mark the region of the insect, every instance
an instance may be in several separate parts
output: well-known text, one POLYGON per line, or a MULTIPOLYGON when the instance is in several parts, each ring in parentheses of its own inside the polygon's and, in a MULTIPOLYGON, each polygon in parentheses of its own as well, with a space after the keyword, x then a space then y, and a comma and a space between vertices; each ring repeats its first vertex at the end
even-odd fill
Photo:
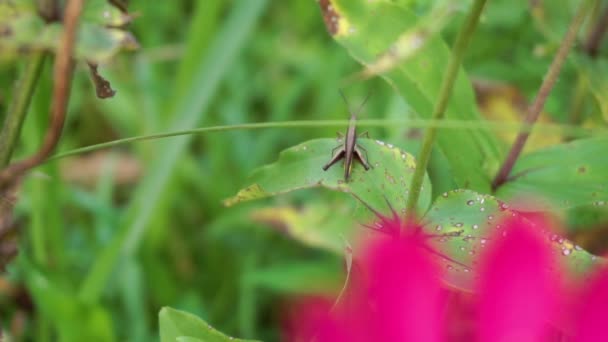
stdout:
MULTIPOLYGON (((343 139, 343 143, 332 150, 332 157, 328 163, 322 167, 324 171, 325 171, 340 160, 344 158, 344 178, 345 182, 348 182, 351 174, 353 160, 355 159, 359 161, 367 172, 371 167, 367 161, 367 151, 355 141, 358 137, 356 133, 356 116, 363 107, 369 98, 369 93, 367 96, 355 113, 349 111, 351 115, 350 117, 349 124, 345 137, 338 133, 339 137, 343 139), (365 152, 365 158, 364 156, 362 152, 365 152)), ((340 91, 342 97, 348 109, 348 102, 344 94, 340 91)), ((368 136, 368 132, 364 132, 359 136, 368 136)))

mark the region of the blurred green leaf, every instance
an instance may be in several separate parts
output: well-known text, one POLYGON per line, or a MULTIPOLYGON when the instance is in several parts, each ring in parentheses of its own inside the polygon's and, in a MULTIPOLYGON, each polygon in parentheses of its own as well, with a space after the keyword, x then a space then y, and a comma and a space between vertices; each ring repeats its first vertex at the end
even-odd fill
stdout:
POLYGON ((188 341, 196 341, 198 340, 208 342, 239 341, 254 341, 252 340, 243 340, 230 337, 214 329, 206 322, 197 316, 181 311, 167 307, 163 307, 159 313, 160 337, 161 342, 188 341))
MULTIPOLYGON (((531 196, 539 197, 549 202, 549 207, 539 202, 534 206, 533 210, 539 210, 551 208, 564 209, 587 205, 603 206, 608 204, 608 184, 606 176, 608 172, 608 158, 605 153, 608 149, 608 138, 594 138, 579 140, 554 146, 527 154, 518 159, 511 173, 511 179, 497 190, 496 194, 500 199, 509 200, 520 198, 524 199, 531 196)), ((531 203, 526 203, 527 207, 531 203)))
MULTIPOLYGON (((420 18, 404 8, 386 1, 343 0, 320 1, 322 11, 330 32, 336 41, 345 47, 352 56, 363 65, 373 64, 379 56, 389 52, 402 33, 414 28, 419 22, 420 18)), ((406 60, 382 76, 400 93, 421 118, 430 118, 433 106, 439 93, 441 80, 449 59, 449 49, 436 33, 426 38, 425 44, 406 60)), ((449 162, 454 179, 460 187, 469 188, 483 192, 490 192, 490 174, 496 169, 500 153, 500 149, 496 139, 485 131, 445 130, 439 132, 437 137, 439 146, 449 162)), ((446 113, 446 119, 481 120, 481 116, 477 110, 473 90, 465 72, 460 71, 446 113)))
POLYGON ((258 288, 263 288, 282 293, 295 294, 317 294, 333 290, 338 287, 341 283, 343 276, 342 268, 334 262, 322 261, 291 262, 273 265, 268 267, 256 269, 246 274, 245 279, 249 284, 258 288))
POLYGON ((588 80, 590 92, 597 103, 605 122, 608 122, 608 61, 600 58, 596 59, 589 58, 585 56, 577 56, 576 63, 582 74, 588 80))
MULTIPOLYGON (((251 185, 241 190, 233 197, 225 200, 225 205, 233 205, 240 202, 272 196, 306 188, 319 187, 350 193, 356 196, 370 206, 378 210, 387 206, 387 201, 398 211, 403 213, 409 184, 415 168, 415 160, 411 155, 389 144, 369 139, 358 139, 357 142, 367 150, 368 160, 372 167, 368 172, 358 162, 353 161, 351 177, 348 183, 344 183, 344 170, 339 162, 326 171, 321 168, 331 158, 331 151, 336 147, 337 143, 334 139, 315 139, 290 148, 280 153, 278 162, 263 167, 253 172, 249 180, 251 185)), ((427 175, 424 182, 421 196, 418 206, 419 213, 423 213, 429 205, 430 201, 431 187, 427 175)))
POLYGON ((26 272, 26 283, 33 297, 38 309, 42 312, 45 318, 51 321, 57 330, 61 341, 114 341, 112 321, 111 317, 108 312, 98 305, 94 305, 86 304, 82 302, 70 292, 60 288, 50 279, 46 277, 35 269, 33 265, 29 265, 25 268, 26 272))
MULTIPOLYGON (((512 216, 519 215, 516 211, 511 210, 508 205, 489 195, 482 195, 470 190, 455 190, 444 194, 436 200, 424 219, 426 233, 433 236, 428 240, 435 254, 445 267, 444 280, 447 285, 466 291, 473 291, 475 278, 474 270, 478 258, 491 239, 501 235, 495 233, 505 228, 500 225, 512 216)), ((582 277, 590 275, 588 271, 602 259, 590 254, 578 246, 550 231, 544 232, 556 255, 570 271, 582 277)))
MULTIPOLYGON (((81 297, 97 300, 105 285, 116 263, 121 255, 135 253, 159 203, 159 199, 168 190, 170 181, 174 177, 177 162, 185 152, 193 136, 184 136, 166 142, 159 153, 163 158, 154 158, 146 168, 149 170, 136 190, 120 228, 121 230, 97 259, 81 289, 81 297)), ((190 82, 186 92, 176 97, 175 103, 170 110, 173 112, 169 126, 173 130, 193 128, 206 116, 206 110, 219 84, 239 51, 247 41, 246 39, 266 5, 266 0, 258 0, 237 3, 216 37, 205 59, 192 70, 193 77, 184 81, 190 82)), ((190 44, 196 44, 196 37, 192 37, 190 44)), ((184 85, 176 85, 181 89, 184 85)))
MULTIPOLYGON (((109 25, 122 24, 126 21, 120 19, 121 14, 104 0, 94 0, 85 2, 84 14, 79 25, 75 50, 76 58, 98 63, 106 61, 122 50, 132 50, 138 48, 138 43, 130 32, 109 25)), ((17 58, 20 50, 56 50, 64 27, 60 22, 47 23, 39 16, 34 5, 29 0, 25 3, 15 7, 5 3, 0 6, 0 18, 5 18, 0 23, 0 47, 3 51, 2 60, 17 58)))

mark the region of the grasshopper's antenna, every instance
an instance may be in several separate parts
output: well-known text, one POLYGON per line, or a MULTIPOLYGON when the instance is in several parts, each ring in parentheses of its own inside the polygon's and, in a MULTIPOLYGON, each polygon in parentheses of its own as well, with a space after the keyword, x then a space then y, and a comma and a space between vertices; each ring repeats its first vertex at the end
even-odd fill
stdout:
POLYGON ((367 102, 370 97, 371 97, 372 91, 368 92, 368 93, 364 100, 359 107, 356 112, 352 113, 348 101, 346 97, 341 89, 339 89, 339 92, 346 105, 348 110, 350 114, 354 114, 355 116, 359 114, 367 102))
POLYGON ((349 113, 351 113, 349 104, 347 99, 342 90, 343 89, 339 89, 339 92, 342 98, 345 103, 349 113))
POLYGON ((372 92, 371 90, 367 95, 363 102, 362 102, 360 106, 355 114, 357 116, 361 111, 368 100, 371 96, 372 92))

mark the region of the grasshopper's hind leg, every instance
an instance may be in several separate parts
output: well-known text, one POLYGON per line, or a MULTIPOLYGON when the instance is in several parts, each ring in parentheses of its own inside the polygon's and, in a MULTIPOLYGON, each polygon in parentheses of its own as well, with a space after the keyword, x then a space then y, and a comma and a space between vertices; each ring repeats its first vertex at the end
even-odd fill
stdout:
POLYGON ((344 157, 345 151, 343 148, 343 146, 337 146, 339 147, 333 149, 332 151, 332 155, 333 155, 329 162, 325 165, 324 165, 322 169, 325 171, 331 167, 331 166, 344 157), (333 152, 338 148, 342 148, 341 150, 336 153, 333 152))
POLYGON ((371 167, 369 163, 368 164, 367 150, 363 147, 357 144, 354 149, 355 155, 357 158, 361 163, 367 172, 371 167), (365 153, 365 156, 363 156, 363 153, 365 153))

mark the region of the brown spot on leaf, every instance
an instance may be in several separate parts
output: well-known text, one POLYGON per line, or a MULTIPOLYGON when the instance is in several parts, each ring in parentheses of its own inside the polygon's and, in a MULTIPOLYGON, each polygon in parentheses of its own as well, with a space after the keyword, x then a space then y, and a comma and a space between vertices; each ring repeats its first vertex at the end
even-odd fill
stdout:
POLYGON ((586 171, 586 167, 584 166, 580 166, 577 171, 579 172, 577 173, 585 173, 586 171))
POLYGON ((332 4, 331 5, 331 0, 318 0, 326 27, 329 33, 333 36, 338 32, 338 28, 339 14, 335 10, 332 4))

